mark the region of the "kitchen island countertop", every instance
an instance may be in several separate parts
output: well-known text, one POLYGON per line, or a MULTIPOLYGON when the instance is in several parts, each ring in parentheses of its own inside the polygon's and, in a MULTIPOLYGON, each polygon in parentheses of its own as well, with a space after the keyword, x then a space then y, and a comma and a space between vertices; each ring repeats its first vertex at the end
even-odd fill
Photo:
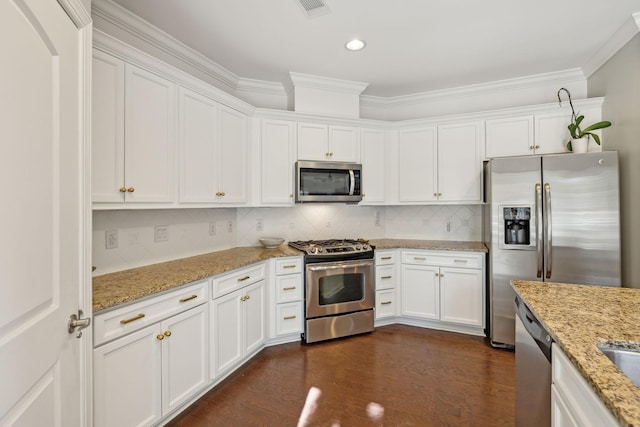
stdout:
POLYGON ((560 347, 607 407, 623 426, 640 426, 640 389, 613 364, 596 346, 598 342, 610 340, 640 343, 640 289, 581 285, 513 280, 512 285, 516 292, 544 325, 560 347))

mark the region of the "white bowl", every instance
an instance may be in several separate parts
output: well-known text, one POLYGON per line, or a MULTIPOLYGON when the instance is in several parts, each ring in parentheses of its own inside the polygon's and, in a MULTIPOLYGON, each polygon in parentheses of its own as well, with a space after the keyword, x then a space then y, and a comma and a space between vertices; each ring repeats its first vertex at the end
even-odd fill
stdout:
POLYGON ((260 238, 259 240, 263 247, 269 249, 276 248, 284 242, 284 238, 270 237, 260 238))

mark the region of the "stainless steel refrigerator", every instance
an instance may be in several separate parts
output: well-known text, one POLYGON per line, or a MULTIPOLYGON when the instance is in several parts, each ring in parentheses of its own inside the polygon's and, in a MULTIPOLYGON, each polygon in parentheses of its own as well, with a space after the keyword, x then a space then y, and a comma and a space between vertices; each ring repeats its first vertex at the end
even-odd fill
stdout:
POLYGON ((495 347, 512 347, 515 341, 514 310, 515 293, 510 286, 510 280, 515 279, 613 286, 620 286, 619 176, 617 151, 595 153, 516 157, 492 159, 485 164, 485 242, 489 248, 488 265, 488 336, 495 347))

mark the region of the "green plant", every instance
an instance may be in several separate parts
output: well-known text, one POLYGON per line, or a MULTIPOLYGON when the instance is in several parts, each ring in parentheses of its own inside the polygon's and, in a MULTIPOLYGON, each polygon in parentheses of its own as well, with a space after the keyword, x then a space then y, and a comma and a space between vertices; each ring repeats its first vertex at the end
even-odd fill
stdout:
MULTIPOLYGON (((567 94, 572 112, 571 123, 567 126, 572 139, 579 139, 586 136, 589 137, 593 137, 594 141, 599 145, 601 144, 600 137, 595 133, 593 131, 609 127, 613 124, 608 121, 601 121, 588 126, 583 129, 580 127, 584 119, 584 115, 577 115, 572 104, 570 92, 565 88, 558 89, 557 95, 560 106, 561 104, 560 92, 563 91, 567 94)), ((568 150, 572 152, 571 139, 566 145, 568 150)))

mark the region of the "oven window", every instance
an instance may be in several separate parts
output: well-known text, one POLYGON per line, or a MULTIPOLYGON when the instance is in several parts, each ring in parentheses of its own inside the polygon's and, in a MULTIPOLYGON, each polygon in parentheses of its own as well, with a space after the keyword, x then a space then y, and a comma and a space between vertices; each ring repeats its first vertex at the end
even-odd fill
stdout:
POLYGON ((348 274, 344 274, 327 276, 320 278, 319 285, 319 303, 321 306, 347 302, 360 301, 364 298, 364 275, 360 273, 352 273, 348 274))

